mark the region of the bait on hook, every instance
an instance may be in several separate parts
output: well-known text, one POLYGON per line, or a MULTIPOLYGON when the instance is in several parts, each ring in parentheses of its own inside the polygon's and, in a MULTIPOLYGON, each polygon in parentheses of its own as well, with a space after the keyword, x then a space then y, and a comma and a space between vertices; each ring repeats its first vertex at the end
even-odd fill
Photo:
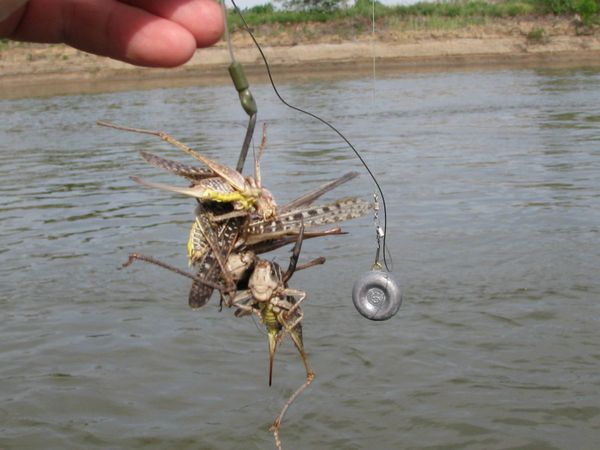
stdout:
MULTIPOLYGON (((231 0, 235 10, 242 21, 244 28, 252 39, 264 62, 271 85, 277 97, 283 104, 292 109, 312 117, 332 129, 350 148, 360 161, 372 179, 379 193, 383 209, 383 228, 378 224, 378 199, 375 193, 375 220, 377 224, 377 248, 375 262, 369 271, 365 272, 355 281, 352 292, 353 302, 359 313, 370 320, 380 321, 389 319, 397 313, 402 303, 400 284, 389 269, 386 257, 386 241, 387 215, 385 199, 381 188, 376 178, 358 151, 346 137, 329 122, 314 114, 288 103, 280 94, 273 79, 268 61, 245 19, 235 0, 231 0), (379 260, 381 254, 383 265, 379 260)), ((256 107, 252 98, 253 107, 248 109, 244 102, 244 97, 249 95, 248 84, 243 74, 241 65, 234 59, 229 33, 227 29, 227 21, 225 18, 226 38, 232 63, 230 67, 230 74, 239 93, 242 105, 250 117, 249 129, 246 135, 245 144, 249 144, 256 119, 256 107), (239 72, 244 81, 237 81, 235 76, 239 72)), ((241 155, 238 164, 238 172, 244 164, 241 155)), ((222 0, 223 10, 225 12, 224 0, 222 0)))

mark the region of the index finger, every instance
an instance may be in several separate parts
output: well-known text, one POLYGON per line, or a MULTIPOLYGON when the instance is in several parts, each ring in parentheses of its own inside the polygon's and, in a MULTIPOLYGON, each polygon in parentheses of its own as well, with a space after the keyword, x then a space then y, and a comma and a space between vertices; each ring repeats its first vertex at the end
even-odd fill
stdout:
POLYGON ((36 42, 62 42, 84 51, 121 60, 132 64, 155 67, 173 67, 184 63, 192 57, 196 48, 211 45, 219 39, 223 29, 223 19, 220 6, 211 0, 175 0, 163 1, 162 7, 155 1, 132 1, 128 4, 114 0, 30 0, 10 38, 36 42))

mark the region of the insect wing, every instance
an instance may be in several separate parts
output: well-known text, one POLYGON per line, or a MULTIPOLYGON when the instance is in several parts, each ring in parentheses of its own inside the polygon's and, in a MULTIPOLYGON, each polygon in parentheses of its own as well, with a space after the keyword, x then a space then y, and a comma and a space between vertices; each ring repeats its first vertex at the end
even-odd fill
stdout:
POLYGON ((191 155, 206 165, 213 171, 229 183, 237 190, 242 191, 246 188, 246 180, 240 173, 226 165, 210 159, 203 156, 195 152, 191 155))
POLYGON ((149 164, 155 167, 159 168, 176 175, 184 177, 194 182, 200 180, 210 177, 214 177, 215 175, 214 171, 199 168, 183 164, 176 161, 161 157, 139 149, 140 156, 149 164))
MULTIPOLYGON (((226 261, 233 248, 245 220, 245 217, 236 217, 218 222, 212 220, 213 212, 221 212, 222 208, 215 206, 212 210, 207 206, 199 204, 196 210, 196 221, 192 229, 188 251, 196 252, 196 259, 192 260, 194 267, 197 267, 197 277, 212 284, 218 283, 222 276, 226 261)), ((213 292, 213 288, 202 283, 193 282, 188 298, 190 307, 197 308, 204 306, 208 301, 213 292)))
POLYGON ((358 172, 348 172, 339 178, 328 182, 311 191, 305 193, 295 199, 280 207, 280 212, 289 212, 289 211, 310 205, 313 201, 342 184, 347 182, 355 178, 359 175, 358 172))
POLYGON ((233 189, 219 178, 207 178, 200 181, 192 187, 181 187, 169 185, 162 183, 151 182, 135 176, 129 176, 133 181, 144 186, 181 194, 193 197, 202 200, 213 200, 214 196, 212 193, 217 192, 226 195, 233 193, 233 189))
POLYGON ((336 223, 361 217, 367 214, 372 208, 372 204, 361 199, 357 198, 345 198, 332 203, 315 207, 308 207, 298 209, 281 214, 274 220, 255 220, 249 225, 248 229, 249 235, 265 235, 282 231, 289 232, 296 232, 300 229, 302 225, 307 229, 336 223))

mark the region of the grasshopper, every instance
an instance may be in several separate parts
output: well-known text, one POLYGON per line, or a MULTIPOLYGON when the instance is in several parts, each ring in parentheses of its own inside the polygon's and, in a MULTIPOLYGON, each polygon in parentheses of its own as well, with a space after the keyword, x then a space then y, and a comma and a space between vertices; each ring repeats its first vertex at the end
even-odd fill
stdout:
MULTIPOLYGON (((210 298, 214 289, 218 289, 227 306, 231 306, 231 301, 240 282, 244 282, 254 265, 254 255, 268 252, 294 242, 305 219, 312 228, 364 216, 369 210, 372 204, 358 199, 347 199, 316 207, 297 208, 283 214, 278 220, 266 222, 259 220, 250 221, 248 224, 240 226, 240 221, 247 220, 241 216, 215 222, 210 220, 211 211, 202 203, 198 204, 196 211, 197 216, 191 231, 188 243, 188 253, 191 263, 198 270, 195 276, 149 257, 138 254, 131 254, 126 266, 130 264, 136 259, 152 263, 180 274, 184 274, 193 281, 188 300, 190 307, 195 309, 204 306, 210 298)), ((333 235, 344 234, 338 226, 322 231, 304 231, 304 239, 333 235)))
POLYGON ((152 263, 193 279, 188 302, 194 309, 207 303, 214 289, 218 289, 225 303, 236 308, 236 317, 255 313, 267 329, 269 352, 269 385, 271 385, 275 352, 285 335, 289 334, 301 357, 306 371, 306 380, 286 401, 271 427, 277 448, 282 450, 279 430, 283 419, 290 406, 315 378, 304 349, 301 323, 303 315, 300 305, 306 298, 306 292, 288 287, 288 282, 295 271, 325 263, 325 258, 318 258, 301 266, 297 265, 303 239, 344 233, 338 228, 314 232, 313 228, 363 216, 372 208, 370 204, 357 198, 342 199, 332 203, 315 207, 310 206, 316 199, 333 188, 354 178, 357 174, 352 172, 304 194, 279 209, 270 191, 262 187, 259 162, 265 147, 265 128, 255 164, 255 177, 246 177, 225 165, 205 157, 163 132, 125 127, 99 122, 103 126, 155 135, 202 162, 208 168, 196 168, 140 151, 140 155, 146 162, 189 180, 192 185, 185 188, 150 182, 135 177, 131 179, 143 185, 188 195, 197 199, 196 218, 190 232, 187 248, 190 265, 197 267, 197 274, 193 275, 147 256, 131 253, 123 268, 138 260, 152 263), (257 255, 295 242, 288 269, 284 272, 276 263, 261 259, 257 255))
MULTIPOLYGON (((286 412, 293 402, 314 380, 314 373, 310 366, 303 344, 302 323, 303 314, 299 304, 306 299, 306 293, 300 290, 288 288, 288 282, 296 269, 304 234, 304 227, 301 225, 288 268, 285 273, 277 263, 257 258, 246 290, 240 291, 233 300, 233 306, 237 307, 236 316, 251 314, 257 315, 267 330, 269 354, 269 387, 272 383, 272 375, 275 352, 285 335, 289 334, 302 359, 306 372, 306 380, 287 400, 270 428, 274 435, 276 446, 280 450, 282 446, 279 436, 280 426, 286 412)), ((303 268, 320 263, 317 259, 307 264, 303 268)))
MULTIPOLYGON (((308 229, 347 220, 365 215, 370 207, 365 201, 351 198, 318 207, 308 206, 315 200, 327 192, 357 176, 357 172, 350 172, 300 196, 280 208, 277 216, 271 217, 267 214, 235 214, 235 207, 243 209, 245 204, 240 206, 237 200, 230 202, 221 201, 234 190, 224 177, 216 177, 217 169, 222 173, 238 172, 200 156, 203 161, 211 161, 208 169, 187 165, 140 150, 139 154, 147 163, 189 180, 193 185, 188 188, 177 188, 167 185, 145 181, 134 177, 134 180, 144 185, 190 195, 198 199, 194 222, 190 231, 187 247, 188 263, 197 269, 197 276, 206 283, 193 281, 187 302, 193 309, 199 308, 207 303, 214 289, 214 285, 222 279, 221 298, 234 293, 235 280, 229 274, 232 265, 240 268, 239 263, 232 262, 226 267, 227 258, 231 255, 234 260, 245 252, 263 253, 293 242, 292 237, 298 234, 301 219, 308 229), (221 192, 219 200, 203 198, 198 193, 221 192), (288 241, 281 238, 288 235, 288 241)), ((100 121, 101 125, 127 130, 155 134, 195 157, 197 153, 164 133, 118 126, 100 121)), ((255 161, 256 182, 248 183, 260 185, 260 159, 265 148, 266 139, 264 130, 258 156, 255 161)), ((305 238, 322 236, 323 232, 306 231, 305 238)), ((272 200, 272 195, 263 187, 264 198, 272 200)), ((342 234, 336 229, 330 229, 326 234, 342 234)), ((275 205, 274 199, 270 204, 275 205)))
MULTIPOLYGON (((127 127, 99 121, 98 125, 122 130, 154 135, 171 144, 205 164, 208 168, 197 168, 159 157, 148 152, 140 151, 140 156, 148 163, 188 179, 192 183, 190 187, 182 188, 150 182, 135 177, 131 179, 143 185, 186 194, 196 198, 198 202, 198 209, 188 244, 188 258, 191 265, 198 265, 202 282, 194 280, 189 297, 189 303, 192 308, 201 307, 207 302, 211 295, 215 285, 211 280, 217 281, 221 274, 224 274, 229 286, 233 284, 225 269, 224 262, 238 236, 244 222, 241 217, 247 216, 249 211, 255 211, 266 219, 274 216, 276 205, 272 195, 269 191, 261 187, 259 162, 265 147, 266 139, 264 130, 258 158, 255 159, 255 178, 249 177, 244 178, 239 172, 199 154, 192 149, 166 133, 158 131, 127 127), (211 224, 212 220, 216 222, 215 216, 219 216, 219 224, 211 224), (242 214, 237 214, 230 209, 242 210, 242 214)), ((133 254, 125 265, 131 264, 135 259, 145 260, 180 273, 177 269, 143 255, 133 254)), ((248 149, 242 149, 242 154, 246 153, 248 149)))
MULTIPOLYGON (((330 235, 344 234, 339 228, 333 228, 323 231, 311 231, 315 228, 333 224, 365 215, 371 207, 369 203, 356 199, 345 199, 328 204, 314 207, 296 208, 280 215, 276 219, 266 222, 262 220, 251 220, 245 224, 240 232, 228 231, 229 224, 235 219, 229 219, 222 224, 212 222, 198 212, 206 209, 199 205, 188 243, 188 253, 191 262, 200 261, 194 265, 198 267, 198 274, 214 283, 221 276, 227 286, 232 286, 231 279, 226 278, 228 273, 243 270, 244 260, 251 266, 252 258, 246 253, 261 254, 294 242, 303 222, 311 229, 305 233, 305 239, 330 235), (215 233, 224 238, 217 245, 213 244, 215 233), (200 260, 195 258, 200 254, 200 260), (228 262, 224 264, 218 260, 228 262), (225 264, 225 270, 221 270, 225 264)), ((202 291, 206 294, 201 303, 206 304, 212 290, 206 284, 202 291)), ((233 279, 237 282, 244 274, 233 274, 233 279)), ((193 290, 195 300, 201 300, 200 296, 193 290)), ((231 305, 230 298, 225 304, 231 305)))
MULTIPOLYGON (((207 166, 209 170, 199 171, 207 175, 198 177, 198 168, 193 170, 194 175, 192 187, 180 187, 147 181, 136 177, 131 177, 133 181, 146 186, 183 194, 196 198, 200 201, 206 201, 232 204, 235 210, 246 212, 256 212, 265 219, 275 217, 277 212, 277 206, 272 194, 265 188, 261 186, 260 161, 266 145, 266 126, 263 130, 263 135, 258 154, 255 160, 255 176, 244 177, 241 173, 217 161, 207 158, 166 133, 159 131, 127 127, 99 121, 98 125, 109 127, 121 130, 153 135, 157 136, 195 158, 207 166)), ((178 174, 191 178, 182 172, 178 174)))

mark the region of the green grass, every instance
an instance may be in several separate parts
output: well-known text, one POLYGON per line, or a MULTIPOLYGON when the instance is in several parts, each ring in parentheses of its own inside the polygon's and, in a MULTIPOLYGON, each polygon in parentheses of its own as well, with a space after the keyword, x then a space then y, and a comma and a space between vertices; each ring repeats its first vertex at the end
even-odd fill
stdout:
POLYGON ((546 37, 546 33, 544 28, 535 28, 527 34, 527 41, 534 44, 538 43, 543 43, 546 37))
MULTIPOLYGON (((597 0, 506 0, 495 3, 490 3, 483 0, 450 0, 435 2, 423 2, 406 6, 387 6, 377 2, 375 6, 375 16, 397 24, 401 20, 413 21, 417 18, 437 18, 425 22, 433 24, 442 24, 445 20, 455 24, 479 22, 484 18, 500 18, 553 13, 550 2, 582 2, 591 12, 593 8, 588 4, 597 0)), ((287 25, 311 22, 326 22, 344 19, 361 20, 370 20, 372 13, 372 5, 370 0, 358 0, 354 6, 347 8, 342 8, 331 11, 316 10, 310 11, 292 11, 275 9, 272 5, 266 4, 243 10, 243 14, 250 26, 258 26, 264 24, 283 24, 287 25)), ((229 24, 233 29, 241 27, 241 18, 233 11, 229 11, 229 24)))
POLYGON ((387 25, 394 29, 405 31, 420 31, 433 30, 442 31, 459 30, 469 26, 488 24, 490 19, 482 16, 460 17, 424 16, 412 16, 400 17, 394 16, 386 20, 387 25))
MULTIPOLYGON (((335 18, 335 12, 315 11, 311 11, 303 12, 297 11, 275 10, 271 4, 263 4, 248 9, 244 9, 242 12, 247 23, 251 26, 255 26, 265 24, 292 24, 312 22, 325 22, 335 18)), ((235 11, 229 10, 228 19, 229 27, 235 28, 242 28, 242 21, 239 15, 235 11)))
POLYGON ((480 0, 462 1, 461 0, 436 3, 418 3, 413 5, 392 7, 390 13, 402 16, 420 16, 453 17, 511 17, 535 13, 536 7, 532 2, 519 0, 510 0, 499 3, 490 3, 480 0))

